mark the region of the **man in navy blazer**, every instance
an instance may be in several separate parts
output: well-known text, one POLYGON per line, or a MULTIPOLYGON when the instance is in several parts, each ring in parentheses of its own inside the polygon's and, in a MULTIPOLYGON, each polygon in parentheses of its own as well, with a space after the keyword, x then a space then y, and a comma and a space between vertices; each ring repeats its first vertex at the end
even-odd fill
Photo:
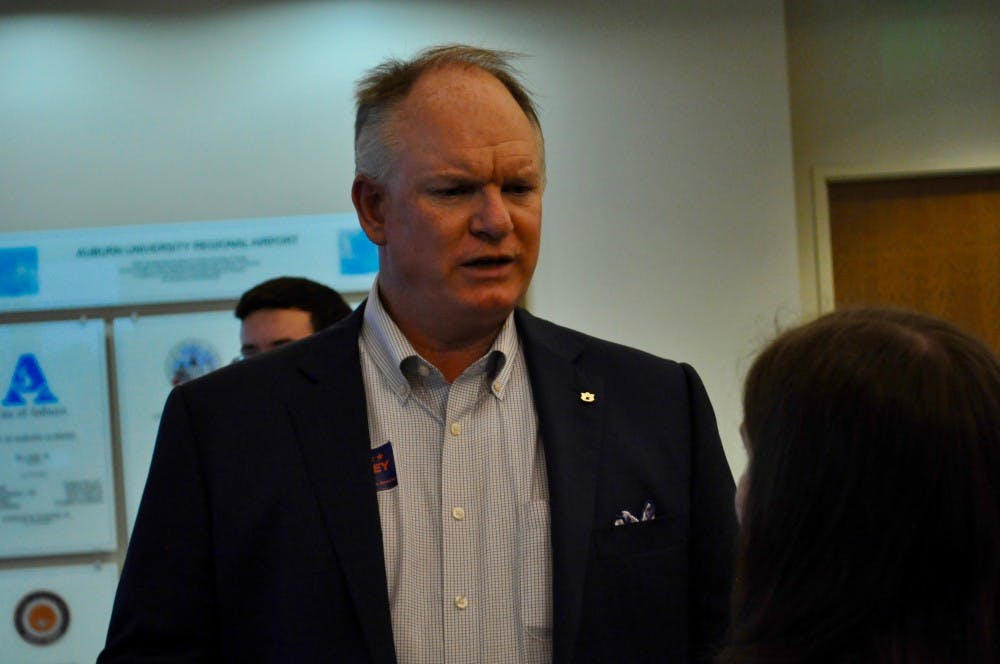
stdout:
MULTIPOLYGON (((732 482, 706 392, 692 368, 550 324, 515 306, 527 288, 537 258, 544 173, 542 135, 533 106, 501 53, 462 46, 431 48, 409 62, 387 62, 360 83, 356 141, 358 173, 351 193, 363 228, 380 252, 380 274, 366 304, 342 322, 314 336, 179 386, 168 399, 117 596, 102 662, 380 662, 433 660, 492 661, 702 661, 726 631, 735 525, 732 482), (481 380, 486 395, 500 365, 522 362, 532 403, 511 421, 531 424, 526 449, 544 450, 540 466, 549 526, 540 545, 552 562, 525 584, 512 547, 513 570, 498 569, 502 583, 520 581, 510 604, 529 598, 543 607, 541 627, 525 637, 524 617, 501 597, 433 596, 429 616, 412 609, 427 597, 401 599, 397 589, 423 573, 435 579, 443 560, 399 562, 400 544, 386 536, 387 510, 372 431, 387 414, 376 408, 364 330, 374 324, 412 353, 398 367, 413 384, 437 377, 446 390, 481 380), (480 634, 512 634, 511 642, 452 643, 453 625, 476 618, 480 634), (412 623, 431 627, 415 634, 412 623)), ((483 557, 511 546, 504 535, 480 544, 483 557)), ((515 443, 503 437, 486 441, 494 448, 515 443)))

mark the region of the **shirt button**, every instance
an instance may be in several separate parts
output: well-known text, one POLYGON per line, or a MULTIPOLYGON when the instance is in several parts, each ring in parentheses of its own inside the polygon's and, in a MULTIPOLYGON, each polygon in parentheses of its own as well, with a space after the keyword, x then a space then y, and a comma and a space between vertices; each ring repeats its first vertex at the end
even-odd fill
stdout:
POLYGON ((418 367, 418 372, 421 376, 425 377, 429 376, 430 372, 430 370, 427 366, 422 364, 418 367))
POLYGON ((452 515, 454 519, 459 521, 464 520, 466 516, 466 511, 461 507, 457 506, 452 508, 452 515))
POLYGON ((462 431, 462 427, 460 423, 454 421, 450 426, 450 433, 456 436, 461 435, 462 431))
POLYGON ((501 383, 498 381, 493 383, 493 391, 498 394, 502 392, 502 387, 501 383))
POLYGON ((459 595, 455 597, 455 605, 458 609, 462 610, 466 609, 468 605, 468 601, 467 597, 459 595))

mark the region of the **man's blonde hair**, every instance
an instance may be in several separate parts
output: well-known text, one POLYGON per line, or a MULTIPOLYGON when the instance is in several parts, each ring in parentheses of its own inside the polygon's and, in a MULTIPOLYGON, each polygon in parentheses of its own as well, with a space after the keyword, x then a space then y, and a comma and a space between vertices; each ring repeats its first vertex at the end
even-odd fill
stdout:
POLYGON ((357 111, 355 125, 355 154, 356 174, 362 174, 381 182, 389 175, 395 156, 395 147, 390 125, 393 112, 421 76, 431 70, 449 66, 473 67, 485 71, 502 83, 516 101, 536 130, 544 169, 544 143, 536 108, 529 92, 519 80, 519 72, 510 64, 519 54, 458 44, 433 46, 423 50, 410 60, 391 59, 371 69, 359 81, 356 88, 357 111))

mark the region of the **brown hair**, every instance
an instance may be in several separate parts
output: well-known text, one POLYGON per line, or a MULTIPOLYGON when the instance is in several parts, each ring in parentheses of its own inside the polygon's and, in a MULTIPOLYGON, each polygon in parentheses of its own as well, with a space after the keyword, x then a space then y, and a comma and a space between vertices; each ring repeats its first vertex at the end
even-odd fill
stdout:
POLYGON ((393 162, 392 139, 389 121, 395 108, 407 95, 417 80, 427 71, 448 66, 478 67, 493 76, 505 86, 536 129, 539 140, 539 148, 544 155, 544 144, 536 108, 529 92, 519 80, 519 74, 510 62, 519 55, 512 52, 493 50, 458 44, 431 47, 420 51, 414 58, 405 61, 396 59, 389 60, 373 68, 358 82, 356 90, 357 110, 355 125, 355 150, 356 172, 380 181, 387 176, 393 162))
POLYGON ((723 662, 967 662, 997 661, 1000 611, 1000 360, 982 343, 941 320, 909 312, 880 309, 861 309, 832 313, 781 335, 756 358, 744 386, 744 423, 750 450, 748 487, 740 537, 729 644, 719 660, 723 662))

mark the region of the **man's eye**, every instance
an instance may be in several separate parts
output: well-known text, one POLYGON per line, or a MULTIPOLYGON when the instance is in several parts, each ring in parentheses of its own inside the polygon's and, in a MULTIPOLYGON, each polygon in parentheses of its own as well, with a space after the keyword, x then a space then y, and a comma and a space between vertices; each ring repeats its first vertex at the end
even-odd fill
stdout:
POLYGON ((432 190, 432 193, 437 196, 444 197, 458 197, 467 194, 471 191, 471 187, 466 185, 456 185, 454 186, 437 188, 432 190))
POLYGON ((530 184, 521 184, 516 183, 503 186, 503 191, 510 194, 519 195, 529 194, 535 190, 535 186, 530 184))

